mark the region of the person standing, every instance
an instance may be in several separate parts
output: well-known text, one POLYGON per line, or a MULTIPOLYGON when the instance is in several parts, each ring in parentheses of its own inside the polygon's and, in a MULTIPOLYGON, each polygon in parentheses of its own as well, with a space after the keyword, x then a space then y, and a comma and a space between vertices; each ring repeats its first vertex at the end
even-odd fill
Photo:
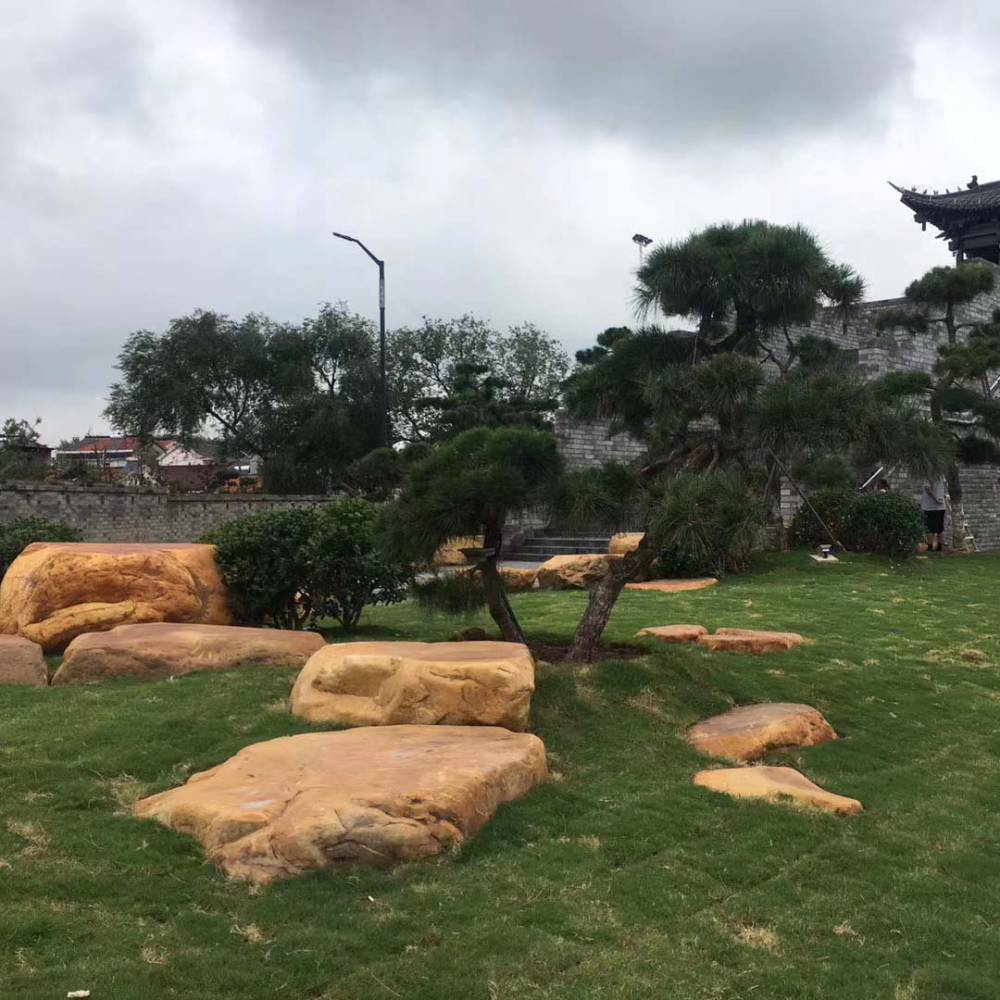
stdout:
POLYGON ((932 552, 941 552, 944 528, 946 487, 943 478, 934 478, 924 483, 920 501, 924 519, 928 548, 932 552))

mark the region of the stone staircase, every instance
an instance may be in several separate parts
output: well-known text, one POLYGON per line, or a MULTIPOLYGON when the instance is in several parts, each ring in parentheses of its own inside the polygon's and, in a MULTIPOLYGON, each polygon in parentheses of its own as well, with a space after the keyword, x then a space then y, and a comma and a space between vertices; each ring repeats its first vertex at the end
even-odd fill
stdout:
POLYGON ((526 538, 510 548, 504 550, 501 562, 543 562, 556 555, 597 554, 607 554, 610 536, 570 536, 559 534, 549 534, 544 532, 526 538))

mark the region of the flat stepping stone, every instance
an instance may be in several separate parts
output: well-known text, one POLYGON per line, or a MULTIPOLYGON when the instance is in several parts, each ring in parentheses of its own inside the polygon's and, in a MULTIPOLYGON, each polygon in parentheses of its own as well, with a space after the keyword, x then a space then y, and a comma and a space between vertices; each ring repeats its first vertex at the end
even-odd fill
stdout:
POLYGON ((654 638, 665 643, 690 643, 697 642, 700 637, 709 633, 705 626, 685 624, 670 625, 644 628, 636 633, 636 637, 645 637, 654 638))
POLYGON ((798 633, 734 628, 718 628, 715 634, 702 636, 698 641, 705 648, 710 651, 734 652, 758 655, 769 653, 786 652, 804 644, 807 640, 798 633))
POLYGON ((208 858, 232 877, 261 882, 349 864, 386 865, 423 859, 446 851, 476 834, 502 805, 522 796, 547 776, 545 748, 537 736, 484 727, 398 726, 298 735, 250 745, 214 769, 193 775, 185 785, 140 800, 134 813, 196 838, 204 847, 208 858))
POLYGON ((756 760, 771 750, 788 747, 809 747, 837 739, 837 734, 820 712, 808 705, 789 703, 764 703, 738 707, 719 715, 700 721, 689 730, 688 741, 697 750, 709 756, 724 758, 743 763, 756 760))
POLYGON ((227 595, 215 559, 215 547, 207 544, 155 543, 68 543, 38 542, 28 545, 10 566, 0 585, 0 633, 19 634, 41 645, 46 652, 61 649, 77 635, 111 629, 119 625, 149 622, 186 622, 206 624, 232 624, 227 595))
POLYGON ((538 587, 545 589, 586 589, 592 586, 606 575, 613 561, 620 559, 622 555, 602 554, 557 555, 538 566, 537 574, 538 587))
POLYGON ((492 641, 438 642, 361 642, 328 645, 311 656, 296 681, 289 701, 292 713, 309 721, 359 726, 412 724, 476 725, 499 726, 518 731, 527 728, 534 685, 534 659, 524 644, 492 641))
POLYGON ((826 791, 792 767, 754 766, 756 767, 704 770, 694 775, 693 781, 695 785, 740 798, 762 799, 768 801, 785 799, 842 816, 857 815, 864 811, 860 801, 826 791))
POLYGON ((47 669, 41 646, 29 640, 19 636, 0 634, 0 685, 13 685, 46 686, 48 682, 47 669))
POLYGON ((52 679, 53 685, 90 683, 128 677, 156 679, 207 671, 222 671, 250 665, 302 668, 313 653, 325 646, 323 637, 314 632, 215 625, 164 623, 148 623, 119 626, 107 632, 97 632, 77 637, 67 647, 62 664, 52 679))
POLYGON ((699 578, 697 579, 665 579, 649 581, 627 583, 625 589, 635 591, 646 591, 666 593, 676 593, 704 589, 716 585, 719 581, 715 578, 699 578))

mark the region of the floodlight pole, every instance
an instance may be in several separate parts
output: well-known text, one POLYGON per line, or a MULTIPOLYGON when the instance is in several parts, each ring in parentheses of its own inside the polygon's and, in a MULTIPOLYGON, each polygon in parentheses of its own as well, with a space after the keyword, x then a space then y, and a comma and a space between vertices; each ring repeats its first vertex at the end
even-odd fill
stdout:
POLYGON ((389 397, 387 377, 386 356, 385 295, 385 262, 373 254, 360 239, 337 232, 333 232, 334 236, 343 240, 357 244, 373 262, 377 265, 379 273, 379 320, 380 332, 379 336, 381 391, 382 395, 382 438, 384 447, 392 447, 389 407, 389 397))

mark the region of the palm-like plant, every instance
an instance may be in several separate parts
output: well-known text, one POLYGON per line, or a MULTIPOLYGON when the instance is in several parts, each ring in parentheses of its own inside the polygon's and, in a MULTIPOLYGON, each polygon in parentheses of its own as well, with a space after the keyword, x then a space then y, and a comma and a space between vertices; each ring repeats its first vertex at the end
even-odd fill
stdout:
POLYGON ((832 264, 824 281, 821 291, 840 320, 842 332, 846 337, 849 323, 859 305, 863 302, 866 291, 866 281, 854 268, 846 264, 832 264))

